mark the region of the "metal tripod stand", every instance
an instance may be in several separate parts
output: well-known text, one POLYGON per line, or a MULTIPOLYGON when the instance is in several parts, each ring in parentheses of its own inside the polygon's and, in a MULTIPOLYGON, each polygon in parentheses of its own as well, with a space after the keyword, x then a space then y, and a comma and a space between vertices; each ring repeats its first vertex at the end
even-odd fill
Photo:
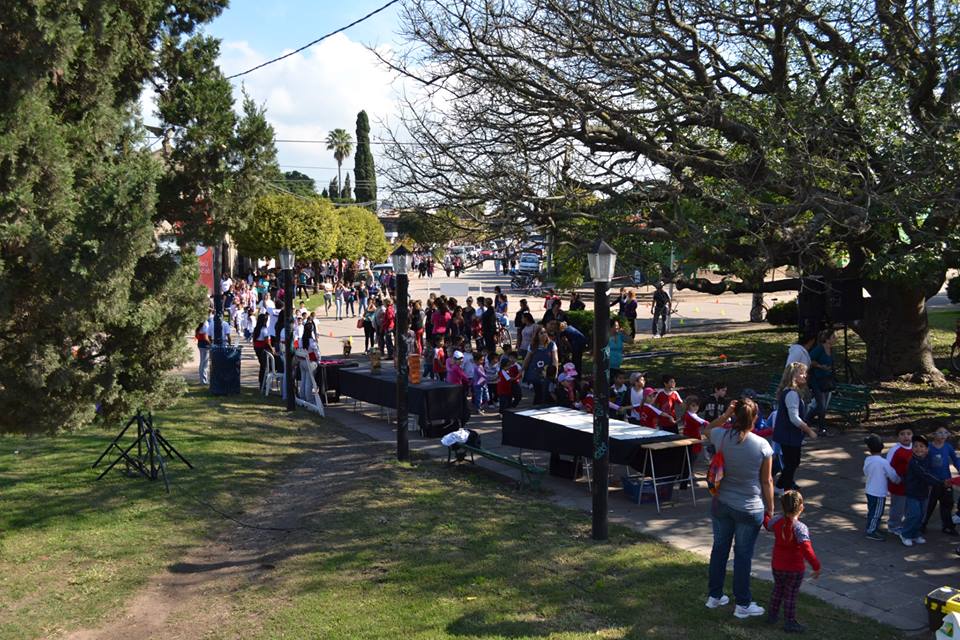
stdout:
POLYGON ((188 468, 193 469, 191 463, 179 453, 161 433, 159 428, 153 427, 152 412, 144 416, 139 409, 91 467, 95 469, 114 448, 119 453, 97 478, 98 480, 104 477, 114 466, 123 460, 127 475, 134 475, 138 472, 150 481, 162 478, 167 492, 169 493, 169 484, 166 473, 165 453, 167 457, 177 456, 188 468), (137 424, 137 438, 124 449, 119 443, 133 424, 137 424), (136 447, 136 454, 132 453, 136 447))

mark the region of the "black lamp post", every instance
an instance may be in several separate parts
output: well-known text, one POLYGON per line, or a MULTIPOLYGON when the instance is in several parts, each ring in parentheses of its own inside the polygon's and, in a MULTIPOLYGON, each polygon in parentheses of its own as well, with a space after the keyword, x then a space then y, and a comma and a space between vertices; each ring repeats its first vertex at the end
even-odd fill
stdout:
POLYGON ((608 331, 609 327, 609 307, 607 303, 607 292, 609 283, 612 279, 616 260, 616 252, 602 240, 597 240, 588 257, 589 271, 594 284, 594 307, 593 348, 594 382, 592 515, 592 538, 599 541, 608 540, 608 479, 609 457, 609 426, 608 409, 609 387, 607 376, 609 361, 608 331))
POLYGON ((397 411, 396 415, 397 425, 397 459, 401 461, 409 460, 409 446, 407 432, 408 410, 407 394, 408 390, 408 368, 406 335, 409 328, 408 275, 413 255, 401 244, 390 256, 397 277, 396 288, 396 304, 395 343, 397 359, 396 371, 397 375, 397 411))
POLYGON ((283 347, 284 357, 286 408, 289 412, 296 408, 293 364, 293 336, 295 329, 295 324, 293 316, 293 270, 295 262, 295 253, 290 249, 285 247, 279 251, 279 263, 284 275, 284 301, 285 339, 283 347))

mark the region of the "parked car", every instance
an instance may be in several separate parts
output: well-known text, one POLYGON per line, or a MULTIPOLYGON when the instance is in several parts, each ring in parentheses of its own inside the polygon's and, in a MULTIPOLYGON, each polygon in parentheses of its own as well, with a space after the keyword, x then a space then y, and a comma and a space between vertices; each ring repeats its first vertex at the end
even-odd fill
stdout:
POLYGON ((540 256, 530 253, 525 253, 520 256, 517 269, 519 273, 539 273, 540 269, 540 256))

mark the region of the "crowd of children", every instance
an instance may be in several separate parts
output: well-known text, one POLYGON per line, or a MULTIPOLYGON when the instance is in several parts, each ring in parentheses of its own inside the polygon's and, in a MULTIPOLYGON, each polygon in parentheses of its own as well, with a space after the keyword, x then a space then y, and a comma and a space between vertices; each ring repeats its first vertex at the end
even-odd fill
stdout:
POLYGON ((927 526, 935 511, 939 510, 942 532, 949 536, 960 536, 956 525, 960 523, 960 502, 956 503, 956 514, 952 487, 959 483, 952 476, 950 466, 960 472, 960 459, 948 439, 951 433, 942 422, 936 420, 931 422, 932 442, 921 434, 915 434, 911 427, 904 426, 899 429, 896 444, 882 457, 883 443, 874 433, 864 439, 870 453, 864 462, 868 515, 865 533, 867 538, 879 541, 886 539, 880 528, 886 504, 886 497, 890 496, 890 510, 887 522, 888 533, 898 536, 904 546, 924 544, 927 526))

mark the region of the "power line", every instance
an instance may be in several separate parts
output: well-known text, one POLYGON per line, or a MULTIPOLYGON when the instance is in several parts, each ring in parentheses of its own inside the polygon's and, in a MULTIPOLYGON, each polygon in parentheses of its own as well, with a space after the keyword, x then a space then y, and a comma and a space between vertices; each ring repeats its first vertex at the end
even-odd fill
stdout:
MULTIPOLYGON (((274 142, 279 143, 292 143, 315 144, 328 144, 327 140, 315 139, 275 139, 274 142)), ((371 140, 370 139, 369 144, 388 145, 416 145, 419 143, 413 142, 383 141, 371 140)))
POLYGON ((325 35, 291 52, 275 58, 239 73, 227 77, 228 80, 242 76, 292 56, 332 36, 342 32, 354 26, 363 22, 400 1, 398 0, 391 0, 384 5, 362 17, 347 25, 325 35))

